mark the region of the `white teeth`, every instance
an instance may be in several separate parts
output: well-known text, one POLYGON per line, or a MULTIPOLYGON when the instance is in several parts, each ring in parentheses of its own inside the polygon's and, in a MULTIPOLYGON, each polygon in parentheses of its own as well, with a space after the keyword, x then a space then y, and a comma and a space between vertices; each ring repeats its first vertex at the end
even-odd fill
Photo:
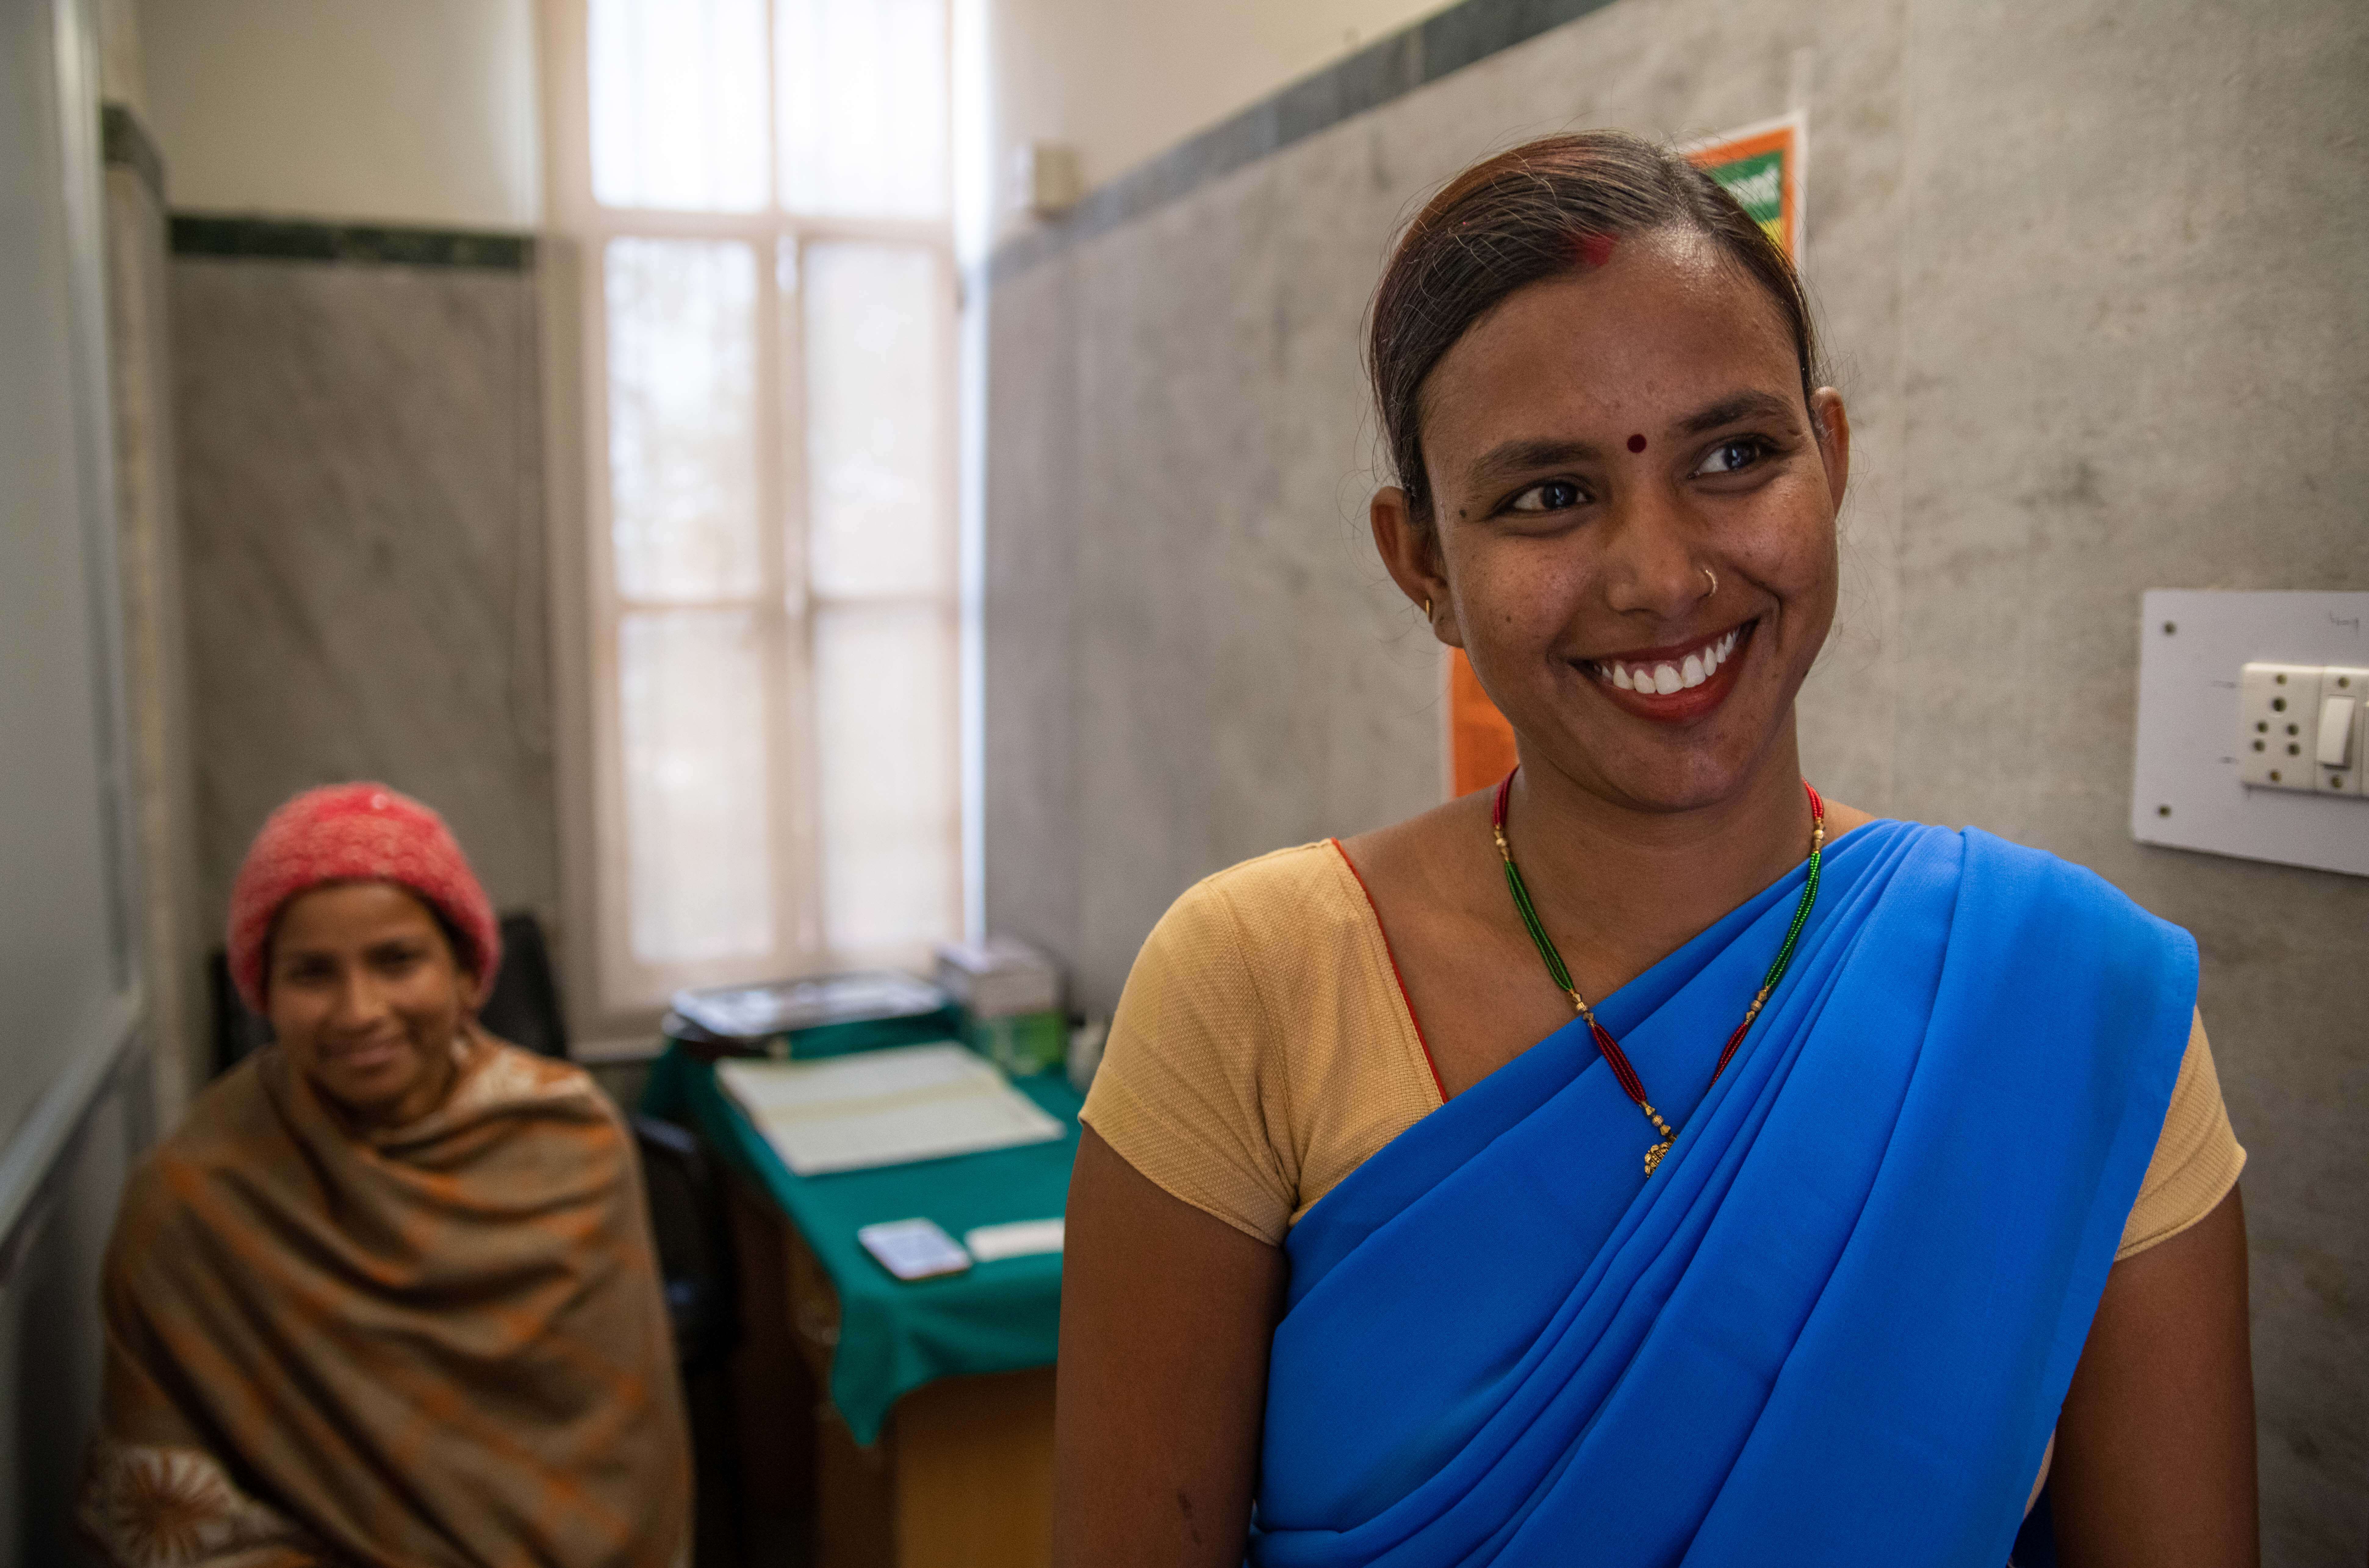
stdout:
POLYGON ((1730 660, 1741 639, 1745 627, 1738 627, 1686 656, 1681 663, 1662 662, 1648 666, 1614 660, 1596 661, 1593 667, 1598 675, 1621 690, 1665 695, 1700 685, 1730 660))

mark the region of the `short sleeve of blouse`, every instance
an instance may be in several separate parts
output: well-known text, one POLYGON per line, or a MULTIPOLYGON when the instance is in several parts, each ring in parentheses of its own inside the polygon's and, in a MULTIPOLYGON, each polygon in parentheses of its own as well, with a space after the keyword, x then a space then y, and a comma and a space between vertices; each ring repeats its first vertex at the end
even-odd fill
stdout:
POLYGON ((2194 1021, 2157 1145, 2125 1227, 2116 1258, 2126 1257, 2164 1242, 2201 1221, 2234 1187, 2246 1162, 2246 1152, 2235 1138, 2219 1086, 2209 1044, 2199 1014, 2194 1021))
POLYGON ((1262 1241, 1278 1243, 1287 1231, 1299 1183, 1278 1152, 1290 1150, 1282 1066, 1263 1046, 1272 1037, 1238 921, 1221 886, 1214 878, 1187 890, 1152 930, 1129 973, 1082 1118, 1129 1164, 1174 1196, 1262 1241))

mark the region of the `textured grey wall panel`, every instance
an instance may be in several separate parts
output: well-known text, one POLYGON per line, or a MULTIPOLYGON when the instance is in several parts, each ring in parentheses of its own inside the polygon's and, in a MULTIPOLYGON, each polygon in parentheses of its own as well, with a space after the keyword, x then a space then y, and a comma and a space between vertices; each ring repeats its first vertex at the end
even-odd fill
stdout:
POLYGON ((556 910, 557 892, 543 541, 540 409, 533 276, 519 271, 179 257, 172 263, 171 310, 203 906, 219 921, 238 861, 265 814, 293 790, 333 780, 373 776, 423 798, 445 814, 498 906, 556 910))

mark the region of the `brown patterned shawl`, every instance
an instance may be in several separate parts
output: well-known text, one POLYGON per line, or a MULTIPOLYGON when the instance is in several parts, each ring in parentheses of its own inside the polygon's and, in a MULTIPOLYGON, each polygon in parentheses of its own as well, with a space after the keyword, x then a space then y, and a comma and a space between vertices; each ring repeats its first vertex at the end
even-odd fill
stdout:
POLYGON ((463 1070, 443 1106, 398 1130, 354 1134, 325 1105, 276 1047, 264 1049, 203 1093, 180 1129, 144 1161, 127 1186, 105 1266, 106 1404, 81 1506, 84 1527, 116 1563, 268 1568, 299 1564, 670 1564, 687 1560, 691 1485, 685 1427, 638 1170, 621 1116, 581 1070, 477 1035, 455 1045, 463 1070))

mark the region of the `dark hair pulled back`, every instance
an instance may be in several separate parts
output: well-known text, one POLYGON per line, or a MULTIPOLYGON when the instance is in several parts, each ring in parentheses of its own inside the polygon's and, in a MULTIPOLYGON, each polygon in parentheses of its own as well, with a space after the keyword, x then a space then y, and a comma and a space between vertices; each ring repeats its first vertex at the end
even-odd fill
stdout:
POLYGON ((1724 189, 1682 156, 1621 131, 1593 131, 1542 139, 1503 152, 1464 171, 1438 192, 1405 228, 1378 287, 1371 312, 1368 368, 1395 473, 1414 518, 1427 521, 1433 508, 1421 445, 1422 388, 1432 369, 1478 319, 1515 291, 1586 263, 1588 239, 1616 240, 1657 230, 1688 229, 1703 235, 1774 300, 1791 330, 1806 403, 1821 378, 1816 335, 1808 301, 1790 258, 1724 189))

